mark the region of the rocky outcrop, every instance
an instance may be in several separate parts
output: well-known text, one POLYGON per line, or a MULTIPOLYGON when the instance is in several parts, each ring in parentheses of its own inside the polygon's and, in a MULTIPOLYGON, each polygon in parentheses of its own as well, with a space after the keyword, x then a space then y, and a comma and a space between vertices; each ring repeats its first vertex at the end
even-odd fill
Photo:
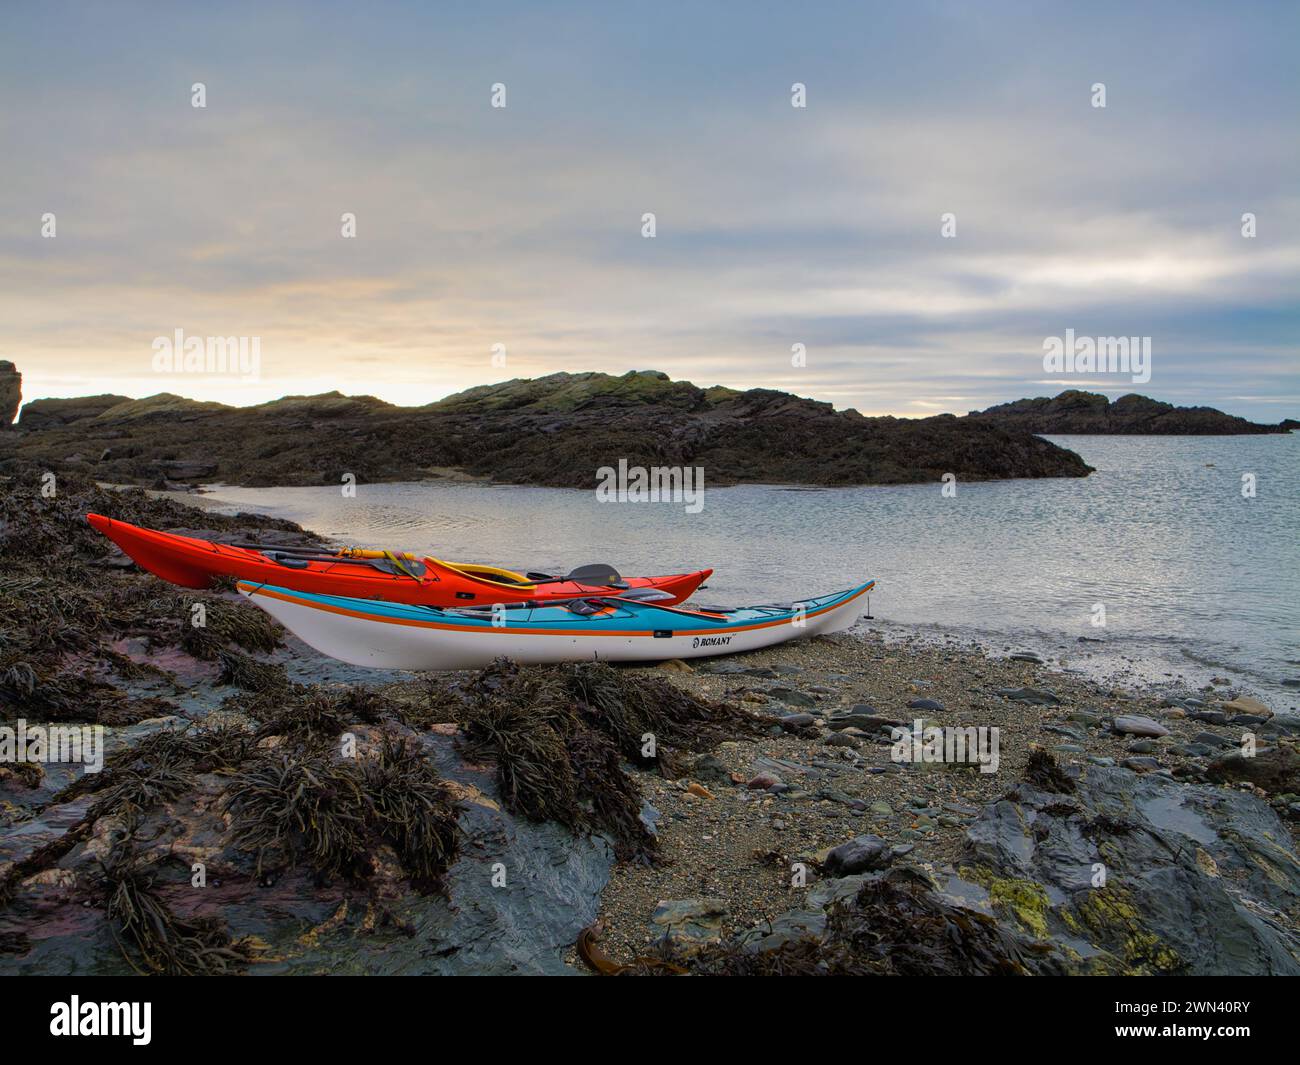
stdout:
POLYGON ((1277 425, 1256 424, 1208 407, 1179 407, 1135 394, 1124 395, 1112 402, 1105 395, 1076 390, 1067 390, 1052 398, 1044 397, 1020 400, 969 413, 969 419, 993 423, 1009 430, 1016 429, 1038 434, 1227 435, 1262 434, 1290 431, 1288 423, 1277 425))
POLYGON ((1013 914, 1025 928, 1055 941, 1081 971, 1191 975, 1229 972, 1242 975, 1300 974, 1300 942, 1274 916, 1300 903, 1300 871, 1287 830, 1264 800, 1243 792, 1175 782, 1159 774, 1137 774, 1122 768, 1090 766, 1067 793, 1047 791, 1024 781, 971 827, 962 879, 985 888, 988 904, 1013 914))
POLYGON ((12 362, 0 359, 0 428, 6 428, 13 422, 22 398, 21 389, 22 377, 12 362))
POLYGON ((18 425, 25 430, 41 430, 55 428, 97 417, 117 405, 130 402, 128 397, 110 394, 86 397, 50 399, 39 399, 30 402, 24 407, 18 425))
POLYGON ((510 483, 593 489, 601 466, 703 466, 707 483, 887 484, 938 481, 946 474, 969 481, 1019 477, 1085 476, 1092 470, 1077 455, 1022 430, 950 415, 923 419, 869 418, 822 403, 772 390, 703 389, 652 370, 616 376, 596 373, 560 374, 475 388, 421 408, 397 407, 370 397, 322 396, 290 397, 251 408, 235 408, 165 395, 137 401, 38 401, 25 407, 22 426, 29 429, 12 447, 13 454, 52 467, 67 463, 104 481, 151 484, 158 479, 161 462, 185 463, 197 478, 255 485, 338 483, 345 472, 370 483, 456 474, 510 483))

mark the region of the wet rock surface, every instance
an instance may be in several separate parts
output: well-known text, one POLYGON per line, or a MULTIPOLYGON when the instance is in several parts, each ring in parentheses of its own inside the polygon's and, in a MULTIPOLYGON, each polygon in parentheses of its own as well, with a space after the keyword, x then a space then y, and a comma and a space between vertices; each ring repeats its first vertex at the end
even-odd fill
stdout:
POLYGON ((1066 794, 1023 783, 983 813, 969 830, 962 878, 988 889, 990 906, 1003 908, 1026 929, 1055 944, 1073 970, 1095 972, 1272 975, 1300 973, 1300 941, 1289 918, 1300 899, 1300 870, 1288 831, 1268 805, 1252 795, 1108 767, 1091 766, 1081 771, 1066 794))
MULTIPOLYGON (((156 840, 137 857, 160 878, 160 897, 178 916, 221 920, 231 943, 247 950, 239 969, 250 974, 553 974, 567 972, 563 954, 594 916, 614 858, 613 847, 598 837, 579 837, 555 824, 535 824, 502 811, 490 772, 466 770, 449 738, 425 737, 427 754, 453 785, 461 806, 462 856, 447 870, 445 894, 421 895, 403 878, 392 854, 379 857, 372 881, 364 890, 343 881, 323 883, 308 870, 290 870, 267 884, 257 879, 249 856, 233 845, 220 820, 222 781, 209 777, 139 824, 133 835, 156 840), (204 862, 209 886, 197 891, 191 884, 192 862, 204 862)), ((25 975, 131 973, 132 967, 116 945, 117 924, 93 903, 114 824, 107 823, 50 868, 24 881, 0 915, 0 941, 25 947, 0 953, 0 971, 25 975)), ((35 823, 52 836, 81 812, 76 806, 46 809, 35 823)))

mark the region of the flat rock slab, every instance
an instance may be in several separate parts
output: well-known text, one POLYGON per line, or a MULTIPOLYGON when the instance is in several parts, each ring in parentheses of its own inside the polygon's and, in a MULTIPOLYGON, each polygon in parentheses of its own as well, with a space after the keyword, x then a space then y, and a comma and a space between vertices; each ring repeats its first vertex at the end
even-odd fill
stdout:
POLYGON ((1290 747, 1261 748, 1249 755, 1239 750, 1220 756, 1207 767, 1206 773, 1209 780, 1223 782, 1248 782, 1275 794, 1296 793, 1300 788, 1300 754, 1290 747))

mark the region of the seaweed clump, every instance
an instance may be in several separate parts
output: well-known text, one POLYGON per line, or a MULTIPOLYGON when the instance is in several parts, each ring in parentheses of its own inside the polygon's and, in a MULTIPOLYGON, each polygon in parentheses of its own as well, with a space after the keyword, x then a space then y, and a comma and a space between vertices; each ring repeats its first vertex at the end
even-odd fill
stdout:
POLYGON ((185 623, 179 642, 181 648, 198 659, 215 660, 224 648, 232 644, 246 651, 267 653, 279 647, 281 643, 279 626, 271 617, 261 610, 249 610, 246 605, 208 596, 181 595, 177 614, 186 618, 193 618, 195 606, 202 606, 204 624, 185 623))
POLYGON ((391 846, 415 888, 425 893, 445 889, 445 876, 458 852, 460 807, 447 785, 440 779, 417 742, 385 732, 374 754, 362 759, 341 758, 325 744, 292 745, 254 759, 236 774, 226 795, 235 846, 255 854, 257 876, 264 881, 303 862, 322 880, 338 876, 360 882, 374 873, 374 852, 382 843, 391 846))
POLYGON ((1048 752, 1040 748, 1031 751, 1022 775, 1023 780, 1041 791, 1056 794, 1073 794, 1076 790, 1076 783, 1061 767, 1054 757, 1048 752))
POLYGON ((367 869, 365 839, 366 832, 365 801, 358 775, 348 764, 335 760, 327 750, 317 750, 303 757, 283 753, 259 759, 236 775, 228 795, 228 805, 234 816, 234 843, 256 854, 257 876, 265 877, 268 869, 287 868, 303 857, 323 877, 341 873, 361 879, 367 869))
POLYGON ((742 938, 703 948, 691 956, 677 959, 694 973, 706 975, 900 975, 904 976, 1051 975, 1064 973, 1063 963, 1050 946, 1027 941, 1009 932, 990 916, 954 905, 935 893, 928 879, 916 871, 903 866, 864 883, 858 893, 829 907, 825 932, 819 937, 810 936, 785 943, 773 950, 755 951, 742 938))
POLYGON ((242 944, 233 942, 223 922, 214 917, 186 918, 174 913, 157 890, 155 869, 138 858, 129 835, 116 840, 103 863, 105 907, 108 918, 117 925, 113 935, 124 958, 139 975, 227 975, 239 971, 250 959, 250 953, 242 944))
POLYGON ((264 686, 247 688, 247 694, 238 695, 223 703, 223 709, 239 711, 258 723, 258 738, 279 736, 303 742, 335 738, 355 723, 378 725, 385 720, 387 707, 382 696, 372 689, 351 687, 341 688, 289 683, 281 673, 279 679, 264 686))
POLYGON ((368 800, 370 820, 380 834, 394 849, 416 888, 427 893, 444 889, 446 873, 458 853, 458 806, 424 755, 418 741, 386 734, 376 755, 362 762, 363 790, 368 800))
POLYGON ((101 796, 90 812, 97 817, 125 804, 141 811, 178 797, 192 786, 194 775, 233 769, 250 756, 255 736, 251 730, 234 724, 160 729, 109 755, 101 772, 81 776, 55 796, 54 802, 65 802, 81 794, 97 792, 101 796))
POLYGON ((756 728, 752 719, 740 712, 696 699, 660 678, 649 678, 596 663, 524 668, 500 659, 466 684, 456 717, 462 728, 468 758, 495 760, 499 789, 506 809, 534 820, 554 820, 568 827, 607 833, 620 859, 650 859, 655 839, 640 817, 641 800, 638 787, 622 766, 624 760, 639 764, 670 764, 675 749, 707 750, 725 738, 756 728))
MULTIPOLYGON (((47 721, 79 721, 118 726, 177 712, 175 704, 160 696, 134 697, 120 685, 148 673, 174 683, 168 671, 135 661, 124 652, 119 641, 136 640, 149 647, 176 647, 197 658, 213 662, 244 652, 267 652, 280 645, 281 629, 261 611, 208 592, 185 592, 138 573, 112 542, 91 528, 84 516, 91 511, 155 528, 184 527, 197 516, 193 509, 137 491, 109 491, 80 475, 64 473, 52 480, 50 472, 10 461, 12 476, 0 478, 0 553, 7 563, 0 579, 0 715, 47 721), (192 625, 201 603, 204 624, 192 625)), ((203 514, 203 523, 217 530, 275 529, 278 533, 307 536, 289 523, 251 515, 228 516, 203 514)), ((261 664, 245 657, 221 662, 227 679, 234 683, 254 676, 261 664)))

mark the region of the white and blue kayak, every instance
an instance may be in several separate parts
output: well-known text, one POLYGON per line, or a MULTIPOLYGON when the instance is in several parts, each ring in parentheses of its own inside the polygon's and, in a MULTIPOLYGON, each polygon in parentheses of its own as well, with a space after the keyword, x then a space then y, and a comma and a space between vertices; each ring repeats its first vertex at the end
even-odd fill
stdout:
POLYGON ((523 664, 587 661, 652 661, 695 658, 749 651, 849 628, 860 617, 863 598, 874 586, 874 580, 848 590, 795 603, 734 609, 690 609, 656 604, 652 589, 630 597, 588 597, 557 604, 505 604, 492 607, 441 608, 300 592, 262 583, 239 581, 235 587, 307 644, 325 654, 354 665, 405 670, 455 670, 484 667, 503 655, 523 664))

